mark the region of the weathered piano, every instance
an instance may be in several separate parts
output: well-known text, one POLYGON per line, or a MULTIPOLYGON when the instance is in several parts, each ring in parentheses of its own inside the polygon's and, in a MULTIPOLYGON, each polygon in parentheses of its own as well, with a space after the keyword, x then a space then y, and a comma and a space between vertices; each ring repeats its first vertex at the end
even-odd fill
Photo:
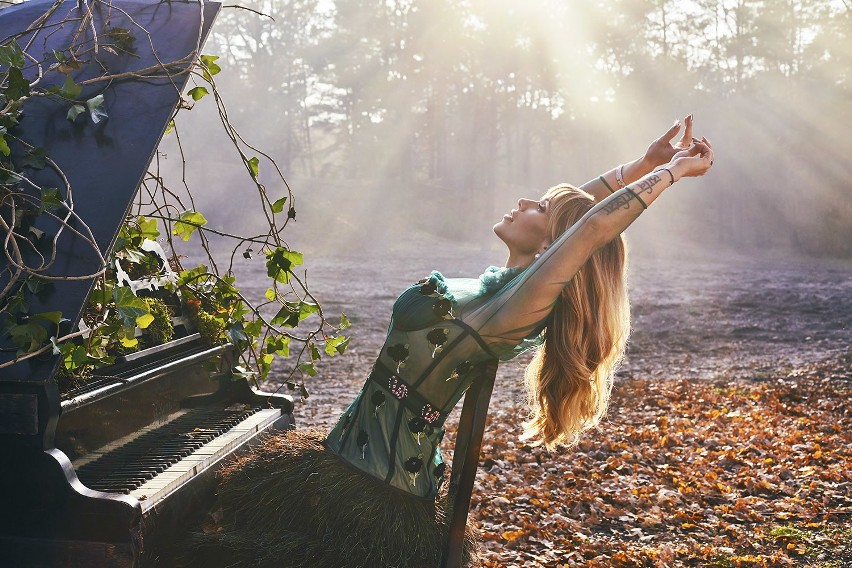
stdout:
MULTIPOLYGON (((219 461, 248 445, 264 430, 293 425, 291 397, 261 394, 230 374, 236 354, 232 345, 209 345, 184 325, 176 325, 176 340, 125 356, 79 388, 61 389, 54 376, 59 358, 50 353, 0 368, 0 567, 53 566, 141 566, 156 562, 158 548, 205 511, 212 497, 214 468, 219 461)), ((109 251, 186 84, 191 57, 202 44, 219 9, 218 3, 134 1, 130 0, 63 2, 35 0, 0 11, 0 44, 14 38, 38 60, 75 42, 91 41, 90 31, 144 29, 146 34, 128 51, 100 54, 114 75, 157 66, 161 61, 184 62, 163 75, 107 84, 84 82, 103 70, 82 68, 75 76, 76 84, 86 85, 78 101, 102 93, 109 120, 70 121, 67 108, 48 97, 32 97, 24 107, 24 120, 13 130, 16 138, 45 149, 73 186, 75 212, 87 222, 99 253, 71 233, 58 241, 54 274, 86 274, 96 271, 109 251)), ((32 312, 62 312, 65 330, 76 328, 94 279, 56 281, 30 299, 32 312)), ((52 170, 31 171, 30 179, 43 187, 65 187, 52 170)), ((0 365, 14 360, 17 350, 5 333, 0 340, 0 365)), ((48 217, 32 221, 36 231, 55 235, 58 226, 48 217)), ((46 72, 38 80, 61 88, 63 74, 46 72)), ((30 82, 46 69, 28 65, 24 74, 30 82)), ((4 270, 0 287, 7 285, 9 270, 4 270)), ((14 317, 1 306, 0 317, 14 317)))

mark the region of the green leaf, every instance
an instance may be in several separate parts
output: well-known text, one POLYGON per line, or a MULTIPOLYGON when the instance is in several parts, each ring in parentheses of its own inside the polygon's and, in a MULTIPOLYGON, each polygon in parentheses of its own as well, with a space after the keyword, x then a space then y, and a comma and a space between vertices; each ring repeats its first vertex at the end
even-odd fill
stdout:
POLYGON ((23 76, 22 71, 17 67, 10 67, 8 72, 7 85, 3 92, 9 100, 15 100, 20 99, 30 94, 30 84, 23 76))
POLYGON ((82 87, 74 82, 70 75, 67 75, 62 87, 59 91, 60 96, 67 99, 72 100, 76 99, 82 91, 82 87))
POLYGON ((10 148, 5 138, 5 136, 0 136, 0 153, 1 153, 5 156, 9 156, 11 152, 10 148))
POLYGON ((244 342, 248 341, 248 337, 244 331, 243 327, 241 322, 237 321, 236 323, 229 327, 227 331, 231 343, 238 346, 246 344, 244 342))
POLYGON ((99 304, 103 306, 111 301, 113 296, 113 286, 108 283, 100 283, 92 292, 89 299, 89 305, 95 305, 99 304))
POLYGON ((276 297, 276 293, 274 289, 269 287, 265 293, 265 297, 269 302, 274 301, 276 297))
POLYGON ((58 326, 62 319, 62 312, 56 311, 52 311, 50 312, 44 312, 32 315, 32 317, 44 320, 52 323, 58 326))
POLYGON ((104 96, 101 94, 87 100, 87 106, 89 110, 90 116, 94 124, 98 124, 102 121, 109 118, 109 117, 102 107, 104 96))
POLYGON ((189 210, 180 215, 180 220, 176 222, 172 232, 176 235, 179 235, 182 240, 187 241, 189 240, 193 232, 197 230, 200 227, 206 225, 207 221, 203 215, 196 211, 189 210))
POLYGON ((310 347, 310 351, 311 361, 316 361, 321 359, 321 357, 320 353, 318 349, 314 343, 311 343, 309 347, 310 347))
POLYGON ((319 305, 307 302, 300 302, 299 318, 299 322, 311 315, 319 312, 319 305))
POLYGON ((277 214, 283 212, 287 197, 285 196, 275 201, 272 205, 272 213, 277 214))
POLYGON ((274 353, 282 357, 289 357, 289 349, 290 339, 285 336, 279 336, 277 337, 270 337, 267 339, 265 349, 267 353, 274 353))
POLYGON ((49 211, 54 211, 64 205, 63 199, 59 189, 57 188, 47 187, 49 188, 41 188, 41 209, 49 211))
POLYGON ((198 101, 209 93, 205 87, 201 86, 197 86, 189 90, 187 93, 194 101, 198 101))
MULTIPOLYGON (((251 312, 251 311, 242 300, 237 300, 233 305, 230 316, 233 320, 242 321, 244 317, 251 312)), ((233 291, 236 293, 236 290, 233 291)))
POLYGON ((346 329, 350 327, 351 324, 347 317, 345 313, 341 313, 341 319, 339 328, 341 331, 346 329))
POLYGON ((139 230, 141 235, 145 238, 154 241, 161 235, 158 229, 158 221, 155 219, 148 219, 141 215, 138 219, 139 230))
POLYGON ((106 29, 104 36, 110 39, 116 47, 122 50, 130 52, 135 51, 135 45, 136 38, 133 34, 130 29, 119 27, 112 27, 106 29))
POLYGON ((10 313, 14 314, 18 313, 23 314, 29 312, 29 306, 26 300, 23 288, 21 288, 13 295, 9 297, 5 309, 10 313))
POLYGON ((149 313, 136 317, 136 325, 142 329, 146 329, 155 319, 153 315, 149 313))
POLYGON ((301 252, 291 251, 283 247, 279 247, 272 251, 267 251, 267 260, 266 264, 268 276, 282 283, 288 283, 290 274, 293 266, 301 265, 303 262, 303 256, 301 252))
POLYGON ((85 347, 76 344, 71 352, 70 358, 74 368, 84 365, 89 361, 89 357, 85 347))
POLYGON ((178 286, 183 286, 187 284, 196 282, 200 279, 206 278, 202 275, 208 274, 208 270, 206 266, 201 263, 198 267, 191 269, 184 270, 179 274, 178 283, 177 281, 178 286))
POLYGON ((45 328, 36 322, 31 320, 21 324, 16 324, 11 320, 7 320, 4 330, 11 338, 14 343, 18 348, 20 353, 30 353, 39 349, 48 339, 48 334, 45 328))
POLYGON ((253 157, 247 161, 249 166, 252 176, 256 178, 259 174, 259 160, 257 157, 253 157))
POLYGON ((175 126, 175 124, 174 120, 170 120, 168 124, 164 134, 168 134, 171 133, 175 126))
POLYGON ((343 354, 345 351, 349 343, 349 338, 344 336, 339 336, 335 337, 332 337, 326 340, 324 351, 330 356, 333 356, 337 354, 343 354))
POLYGON ((0 65, 8 67, 15 67, 22 68, 26 62, 24 53, 19 44, 15 41, 12 41, 7 44, 0 46, 0 65))
POLYGON ((86 104, 90 112, 93 112, 104 103, 104 98, 103 94, 100 94, 87 100, 86 104))
POLYGON ((255 338, 259 336, 263 330, 263 322, 260 320, 253 320, 248 322, 244 322, 244 332, 249 336, 255 338))
POLYGON ((285 302, 276 315, 272 318, 271 323, 274 325, 282 325, 286 327, 296 327, 299 322, 299 302, 285 302))
POLYGON ((22 158, 21 163, 22 166, 29 167, 35 169, 43 169, 46 165, 46 152, 44 148, 36 147, 38 148, 33 148, 22 158))
POLYGON ((74 122, 81 113, 85 112, 85 108, 83 105, 75 104, 68 111, 66 117, 69 121, 74 122))
POLYGON ((56 50, 52 50, 52 52, 57 62, 62 63, 64 63, 68 59, 64 52, 56 50))
POLYGON ((209 55, 202 55, 200 59, 202 64, 204 68, 202 73, 204 77, 207 81, 212 81, 212 76, 218 74, 221 70, 221 68, 215 61, 219 59, 219 56, 209 55))
POLYGON ((307 374, 312 377, 316 376, 317 372, 313 364, 309 362, 304 362, 299 365, 299 369, 307 374))
POLYGON ((124 326, 130 326, 135 327, 137 324, 137 318, 149 314, 149 310, 147 304, 141 299, 134 295, 130 288, 124 287, 116 287, 113 291, 113 299, 116 305, 117 314, 124 326))

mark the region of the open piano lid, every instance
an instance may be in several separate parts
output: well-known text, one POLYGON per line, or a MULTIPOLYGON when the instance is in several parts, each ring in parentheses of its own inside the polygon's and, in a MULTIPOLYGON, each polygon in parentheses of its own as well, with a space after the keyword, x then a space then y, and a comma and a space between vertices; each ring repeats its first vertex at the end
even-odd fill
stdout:
MULTIPOLYGON (((158 77, 95 82, 84 86, 76 101, 85 101, 100 94, 105 98, 102 107, 109 117, 97 124, 84 112, 73 123, 66 117, 72 103, 59 97, 31 97, 25 102, 20 124, 9 132, 34 147, 42 147, 65 175, 72 192, 74 213, 88 225, 101 255, 106 258, 190 76, 185 71, 193 62, 192 54, 203 44, 221 5, 216 3, 109 0, 71 1, 35 0, 0 10, 0 44, 14 38, 34 60, 45 61, 40 87, 62 87, 67 75, 47 68, 55 59, 52 51, 67 51, 80 29, 80 18, 90 14, 93 21, 84 27, 75 44, 92 40, 93 29, 99 36, 102 45, 126 29, 136 38, 131 53, 101 49, 97 58, 115 75, 137 71, 171 62, 184 62, 158 77), (38 30, 27 32, 36 20, 47 17, 38 30)), ((66 333, 78 320, 94 280, 55 281, 48 290, 30 298, 30 314, 59 311, 68 322, 61 330, 66 333)), ((97 271, 102 263, 93 248, 66 228, 57 243, 56 260, 50 275, 84 275, 97 271)), ((51 391, 51 377, 59 358, 49 353, 0 369, 0 391, 15 390, 14 384, 42 385, 51 391)), ((27 176, 40 186, 61 188, 63 198, 67 198, 64 182, 57 173, 47 168, 27 171, 27 176)), ((89 63, 69 73, 76 84, 103 75, 90 54, 89 63)), ((32 224, 46 234, 42 241, 50 241, 60 227, 57 222, 41 214, 32 224)), ((5 333, 0 340, 0 364, 15 359, 16 347, 5 333)), ((9 265, 4 255, 0 260, 0 289, 10 281, 9 265)), ((38 69, 28 62, 23 74, 30 82, 37 77, 38 69)), ((24 148, 12 143, 12 156, 20 163, 24 148)), ((80 223, 71 223, 77 229, 83 229, 80 223)))

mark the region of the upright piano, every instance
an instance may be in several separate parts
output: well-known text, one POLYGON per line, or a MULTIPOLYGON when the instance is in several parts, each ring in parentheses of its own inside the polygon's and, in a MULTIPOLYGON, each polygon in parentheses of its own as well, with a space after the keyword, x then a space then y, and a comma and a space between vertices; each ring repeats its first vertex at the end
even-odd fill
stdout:
MULTIPOLYGON (((55 376, 60 359, 51 353, 15 363, 16 347, 5 333, 0 338, 0 364, 13 363, 0 368, 0 567, 105 567, 157 565, 158 551, 211 504, 216 465, 270 429, 293 426, 293 401, 289 396, 261 394, 231 372, 236 354, 234 346, 206 344, 185 322, 177 321, 175 340, 119 358, 115 364, 98 370, 92 379, 75 388, 60 385, 55 376)), ((65 174, 74 192, 74 210, 88 225, 99 253, 68 230, 58 242, 53 275, 83 275, 94 272, 108 255, 158 145, 186 87, 191 56, 202 45, 220 6, 212 2, 159 2, 155 0, 102 0, 74 1, 35 0, 0 10, 0 45, 13 39, 36 60, 88 41, 105 30, 142 30, 132 48, 99 54, 114 75, 156 67, 161 62, 184 62, 166 73, 150 73, 146 79, 84 83, 102 72, 88 65, 76 70, 25 66, 24 77, 61 88, 67 74, 84 90, 71 98, 81 102, 101 94, 108 119, 69 120, 68 105, 51 97, 32 97, 26 101, 20 125, 10 130, 19 140, 44 149, 65 174)), ((56 281, 30 298, 30 313, 62 312, 64 333, 76 328, 94 280, 56 281)), ((43 187, 65 187, 53 170, 30 171, 30 179, 43 187)), ((59 227, 43 215, 32 221, 32 234, 55 235, 59 227)), ((10 268, 4 255, 0 255, 0 290, 9 282, 10 268)), ((0 320, 17 317, 0 304, 0 320)), ((23 145, 12 145, 12 158, 21 156, 23 145)), ((0 216, 10 212, 0 206, 0 216)))

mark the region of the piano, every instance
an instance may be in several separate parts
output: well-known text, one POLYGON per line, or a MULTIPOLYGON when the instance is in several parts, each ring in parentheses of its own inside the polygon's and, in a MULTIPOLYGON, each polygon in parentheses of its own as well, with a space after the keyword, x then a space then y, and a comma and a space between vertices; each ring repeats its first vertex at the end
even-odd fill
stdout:
MULTIPOLYGON (((118 358, 115 364, 98 369, 91 379, 73 388, 55 377, 60 358, 50 353, 17 362, 15 345, 5 333, 0 338, 0 439, 0 567, 141 567, 157 565, 158 552, 182 530, 204 515, 213 501, 217 464, 254 443, 266 431, 294 426, 292 397, 262 393, 231 373, 238 353, 234 345, 210 345, 183 320, 177 320, 174 340, 118 358)), ((97 250, 67 230, 57 242, 54 275, 94 273, 108 255, 160 141, 187 85, 191 54, 202 45, 219 10, 219 3, 118 0, 64 1, 35 0, 0 10, 0 46, 14 37, 34 61, 88 41, 105 30, 135 30, 139 36, 131 49, 102 51, 99 57, 115 75, 158 66, 158 61, 183 63, 144 79, 84 83, 103 72, 91 64, 68 72, 83 90, 73 98, 81 102, 102 94, 108 120, 68 120, 68 103, 52 97, 30 97, 23 106, 23 119, 10 132, 28 144, 43 148, 65 174, 74 192, 74 210, 88 225, 97 250)), ((30 298, 30 313, 62 312, 61 333, 77 328, 94 279, 56 281, 30 298)), ((68 70, 27 65, 23 76, 61 89, 68 70)), ((30 179, 43 187, 65 187, 53 169, 31 171, 30 179)), ((59 226, 43 214, 30 222, 37 234, 56 235, 59 226)), ((0 254, 0 290, 9 283, 12 270, 0 254)), ((0 323, 16 316, 0 304, 0 323)), ((20 158, 25 146, 12 143, 12 158, 20 158)))

